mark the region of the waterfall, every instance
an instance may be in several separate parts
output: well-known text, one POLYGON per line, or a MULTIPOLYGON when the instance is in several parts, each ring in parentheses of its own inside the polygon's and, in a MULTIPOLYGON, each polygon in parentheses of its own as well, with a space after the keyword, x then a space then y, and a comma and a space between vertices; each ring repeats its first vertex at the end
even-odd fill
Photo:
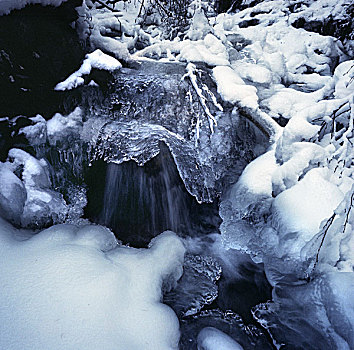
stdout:
POLYGON ((166 146, 161 148, 161 153, 143 166, 139 166, 133 161, 125 162, 121 164, 108 163, 106 172, 102 208, 96 221, 111 228, 116 234, 118 238, 131 244, 144 245, 153 237, 167 229, 185 235, 191 233, 190 204, 193 199, 189 196, 184 187, 172 158, 166 146))

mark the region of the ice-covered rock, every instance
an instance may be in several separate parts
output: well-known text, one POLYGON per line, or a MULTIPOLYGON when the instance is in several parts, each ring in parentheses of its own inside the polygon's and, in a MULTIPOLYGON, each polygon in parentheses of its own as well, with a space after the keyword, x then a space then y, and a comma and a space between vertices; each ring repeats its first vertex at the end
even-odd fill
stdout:
POLYGON ((11 226, 0 219, 0 263, 2 272, 0 278, 0 348, 10 350, 16 350, 24 348, 31 350, 81 349, 94 350, 101 349, 164 350, 178 349, 179 327, 177 317, 171 309, 160 302, 163 287, 173 286, 182 274, 183 259, 185 250, 182 242, 173 232, 166 232, 157 237, 151 244, 149 249, 136 249, 118 245, 112 233, 103 227, 93 226, 56 225, 27 239, 15 239, 19 236, 11 226))
POLYGON ((220 190, 226 174, 231 171, 236 173, 246 164, 245 160, 253 157, 254 152, 259 153, 267 140, 256 127, 240 116, 237 109, 224 111, 217 98, 213 82, 204 67, 197 67, 192 71, 193 64, 188 66, 189 70, 186 74, 184 65, 175 63, 160 63, 142 62, 139 70, 124 69, 116 76, 114 90, 103 106, 99 106, 94 114, 88 115, 81 134, 82 140, 90 145, 90 161, 102 158, 107 161, 119 164, 125 161, 134 160, 141 166, 159 153, 159 142, 163 142, 168 146, 187 189, 198 201, 211 202, 220 190), (259 150, 255 150, 253 146, 256 142, 260 144, 259 150))
POLYGON ((0 172, 3 179, 3 189, 1 193, 3 212, 6 218, 18 226, 29 227, 42 227, 54 222, 59 222, 63 221, 67 213, 67 207, 62 195, 52 190, 47 164, 43 159, 38 160, 23 150, 17 149, 10 149, 8 156, 8 162, 0 164, 2 171, 0 172), (3 200, 11 195, 11 201, 5 200, 3 200))
POLYGON ((6 163, 0 163, 0 210, 1 216, 12 223, 16 223, 20 222, 27 196, 26 190, 24 185, 22 181, 14 174, 12 169, 10 165, 6 163))
POLYGON ((322 349, 339 349, 348 350, 353 348, 354 341, 353 332, 354 327, 353 320, 354 305, 352 295, 352 290, 354 282, 353 272, 341 273, 332 272, 319 276, 314 280, 307 283, 303 281, 290 283, 285 280, 274 289, 272 302, 258 305, 253 311, 255 318, 272 334, 277 346, 284 344, 291 348, 298 348, 311 350, 322 349))

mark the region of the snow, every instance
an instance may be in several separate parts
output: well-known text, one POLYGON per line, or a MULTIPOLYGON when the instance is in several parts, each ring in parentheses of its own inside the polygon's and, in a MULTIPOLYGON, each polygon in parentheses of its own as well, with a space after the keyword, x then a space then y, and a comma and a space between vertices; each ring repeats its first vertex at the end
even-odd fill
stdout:
POLYGON ((282 192, 274 199, 271 210, 272 216, 272 224, 279 233, 279 237, 281 244, 287 244, 287 253, 299 253, 304 245, 319 231, 322 222, 331 216, 344 197, 343 193, 330 180, 330 171, 323 168, 319 169, 311 169, 296 185, 282 192))
POLYGON ((230 337, 224 333, 217 329, 213 327, 206 327, 199 333, 198 338, 198 350, 243 350, 243 347, 230 337))
POLYGON ((185 248, 179 238, 173 232, 164 232, 151 242, 149 249, 135 249, 119 245, 111 232, 103 227, 92 225, 78 227, 73 225, 57 225, 41 232, 26 240, 17 241, 15 237, 16 231, 0 218, 0 262, 1 266, 0 287, 0 348, 10 350, 26 349, 31 350, 65 349, 146 350, 165 350, 178 348, 179 328, 177 317, 171 309, 160 303, 163 285, 173 285, 181 275, 185 248))
POLYGON ((344 98, 354 93, 354 60, 350 60, 342 63, 337 66, 334 74, 335 90, 334 94, 336 98, 341 99, 339 98, 344 98))
POLYGON ((48 120, 46 125, 47 129, 47 134, 48 140, 51 145, 55 145, 59 142, 70 142, 71 139, 79 138, 80 134, 82 130, 83 124, 82 117, 83 119, 83 112, 80 107, 76 107, 74 111, 68 115, 64 116, 57 112, 50 120, 48 120))
POLYGON ((27 139, 30 143, 32 145, 38 145, 42 144, 46 142, 47 134, 47 128, 46 121, 41 115, 37 115, 34 117, 29 118, 34 124, 35 125, 30 125, 19 130, 19 134, 24 134, 27 139))
POLYGON ((271 83, 273 79, 272 74, 270 70, 264 66, 260 64, 256 64, 244 62, 240 62, 236 61, 232 66, 235 71, 239 74, 242 79, 247 79, 255 83, 262 84, 269 84, 271 83))
POLYGON ((48 6, 48 5, 57 7, 67 0, 0 0, 0 16, 9 14, 11 11, 17 9, 21 9, 30 4, 40 4, 43 6, 48 6))
POLYGON ((203 40, 191 41, 193 40, 185 40, 179 44, 179 49, 180 53, 176 57, 177 60, 189 62, 204 62, 207 64, 212 66, 227 65, 229 64, 227 51, 225 47, 221 41, 217 37, 210 33, 208 33, 203 40))
POLYGON ((216 82, 218 92, 224 100, 234 104, 238 102, 241 106, 246 107, 253 109, 257 109, 258 105, 257 89, 252 86, 246 85, 242 78, 231 68, 227 66, 218 66, 213 69, 213 76, 216 82))
MULTIPOLYGON (((272 175, 279 165, 276 164, 274 156, 274 150, 271 150, 255 159, 253 162, 249 163, 243 171, 238 181, 238 188, 245 188, 253 196, 268 197, 272 197, 272 175)), ((231 197, 237 198, 238 196, 236 194, 231 197)))
POLYGON ((200 8, 195 11, 192 21, 191 25, 186 35, 190 40, 194 40, 194 41, 203 39, 206 35, 212 31, 212 29, 207 18, 206 17, 204 12, 205 11, 200 8))
POLYGON ((84 84, 84 80, 83 76, 90 74, 93 68, 102 70, 113 71, 121 68, 122 66, 120 62, 115 58, 103 53, 101 50, 98 49, 93 52, 86 55, 86 57, 81 66, 77 71, 72 74, 65 80, 57 84, 54 89, 58 91, 70 90, 84 84))
POLYGON ((324 233, 324 226, 333 213, 337 213, 320 250, 317 271, 353 271, 353 260, 352 253, 354 237, 351 223, 346 223, 346 216, 351 205, 348 198, 352 192, 353 176, 352 163, 353 147, 351 141, 353 129, 354 108, 353 99, 353 61, 344 53, 342 45, 337 39, 293 27, 288 24, 305 14, 309 18, 325 18, 330 14, 340 17, 343 10, 334 3, 326 1, 309 2, 296 12, 290 13, 287 8, 288 1, 265 1, 237 13, 219 14, 213 27, 215 35, 232 45, 239 52, 236 60, 230 60, 230 65, 213 68, 213 74, 221 97, 226 101, 241 106, 247 106, 241 95, 237 96, 236 87, 254 88, 253 109, 247 109, 250 119, 263 126, 272 118, 282 117, 289 120, 284 128, 273 128, 275 137, 269 138, 272 144, 266 154, 256 159, 247 166, 236 184, 227 192, 220 205, 220 214, 223 220, 221 227, 224 245, 251 252, 255 260, 265 262, 268 270, 279 269, 288 273, 298 273, 297 268, 306 262, 314 261, 324 233), (253 19, 259 19, 259 25, 242 28, 239 23, 253 19), (336 125, 344 125, 333 131, 336 125), (281 262, 274 257, 282 258, 281 262))

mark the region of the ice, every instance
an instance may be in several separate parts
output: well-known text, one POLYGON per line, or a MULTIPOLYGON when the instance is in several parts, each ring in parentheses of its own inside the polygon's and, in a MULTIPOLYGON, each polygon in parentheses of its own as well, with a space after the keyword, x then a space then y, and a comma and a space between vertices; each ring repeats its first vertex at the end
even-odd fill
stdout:
POLYGON ((118 245, 112 233, 102 227, 91 225, 87 226, 59 225, 43 231, 26 240, 15 240, 15 230, 8 224, 1 220, 0 237, 1 242, 0 313, 0 347, 7 350, 30 349, 43 350, 54 349, 116 349, 157 350, 178 349, 179 325, 176 316, 170 308, 160 302, 163 287, 173 286, 182 273, 183 258, 185 249, 180 239, 171 232, 166 232, 157 237, 151 244, 149 249, 136 249, 118 245))
POLYGON ((72 74, 65 80, 57 84, 54 89, 59 91, 70 90, 84 84, 85 80, 82 76, 89 75, 93 68, 102 70, 106 70, 111 71, 119 69, 122 67, 121 63, 115 58, 103 53, 101 50, 97 49, 95 51, 86 55, 86 57, 81 66, 77 71, 72 74))

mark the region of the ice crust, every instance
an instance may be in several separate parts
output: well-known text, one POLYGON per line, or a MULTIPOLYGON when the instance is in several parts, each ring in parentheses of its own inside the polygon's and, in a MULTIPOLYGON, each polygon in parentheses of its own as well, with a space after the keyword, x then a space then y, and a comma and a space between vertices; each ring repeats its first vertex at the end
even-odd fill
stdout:
POLYGON ((177 317, 171 309, 160 302, 163 288, 172 287, 181 276, 185 249, 180 239, 173 232, 164 232, 151 242, 149 249, 136 249, 119 245, 112 233, 104 227, 92 225, 78 227, 73 225, 56 225, 25 240, 16 240, 17 232, 9 224, 0 219, 1 262, 0 291, 0 347, 7 350, 30 349, 40 350, 57 349, 108 349, 165 350, 178 348, 179 328, 177 317))

